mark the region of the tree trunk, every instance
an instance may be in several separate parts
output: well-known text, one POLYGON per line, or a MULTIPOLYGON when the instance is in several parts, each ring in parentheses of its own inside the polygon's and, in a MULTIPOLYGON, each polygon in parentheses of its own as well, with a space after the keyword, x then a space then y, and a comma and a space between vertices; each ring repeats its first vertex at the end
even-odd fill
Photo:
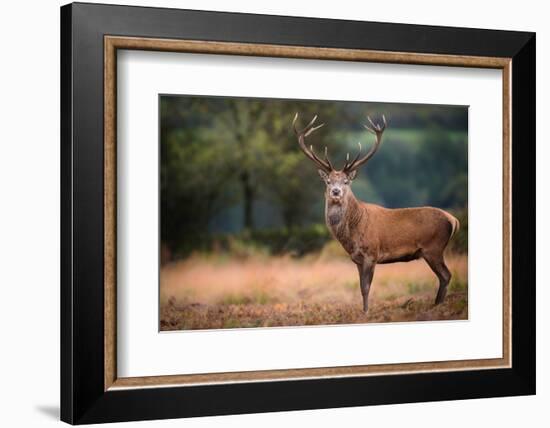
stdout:
POLYGON ((250 175, 248 171, 243 171, 240 177, 243 191, 244 205, 244 228, 250 230, 254 227, 253 220, 253 208, 254 190, 250 179, 250 175))
POLYGON ((297 224, 296 219, 295 212, 293 208, 289 208, 291 209, 283 209, 283 221, 286 228, 290 230, 291 229, 297 224))

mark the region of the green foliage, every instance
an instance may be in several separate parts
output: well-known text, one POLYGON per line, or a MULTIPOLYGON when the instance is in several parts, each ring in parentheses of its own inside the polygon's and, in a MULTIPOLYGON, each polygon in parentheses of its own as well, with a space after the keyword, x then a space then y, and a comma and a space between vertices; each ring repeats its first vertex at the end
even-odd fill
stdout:
MULTIPOLYGON (((325 144, 336 167, 343 165, 346 152, 356 153, 358 140, 366 151, 374 139, 362 127, 365 113, 378 117, 383 112, 390 124, 379 152, 359 173, 352 189, 360 199, 390 207, 431 205, 458 211, 467 204, 467 109, 462 107, 396 104, 181 96, 162 96, 160 103, 160 156, 161 240, 175 257, 182 257, 192 252, 216 250, 216 246, 245 258, 250 253, 280 254, 289 253, 299 256, 320 249, 331 238, 324 224, 324 184, 320 181, 314 164, 307 160, 298 148, 291 126, 295 112, 300 112, 299 126, 304 126, 316 113, 327 126, 311 136, 309 142, 321 153, 325 144)), ((463 226, 451 245, 458 251, 467 251, 467 215, 460 219, 463 226)))
POLYGON ((302 223, 303 219, 308 217, 310 208, 314 205, 315 201, 319 197, 318 192, 311 192, 310 187, 303 184, 310 182, 319 182, 314 168, 304 168, 303 161, 303 154, 299 151, 294 151, 277 157, 271 170, 273 177, 270 181, 269 191, 267 193, 275 205, 280 207, 283 223, 287 228, 291 228, 295 225, 302 223))
POLYGON ((251 233, 251 240, 254 242, 260 242, 265 246, 269 247, 272 254, 288 253, 297 256, 301 256, 310 252, 319 250, 331 237, 325 225, 323 224, 312 224, 314 225, 292 228, 271 229, 263 230, 257 230, 251 233))
MULTIPOLYGON (((207 131, 201 132, 189 126, 185 126, 186 120, 182 120, 184 126, 172 128, 169 132, 161 128, 161 211, 162 215, 161 228, 161 239, 171 247, 176 247, 183 241, 201 242, 208 234, 209 219, 223 208, 235 200, 234 192, 227 185, 232 174, 232 153, 229 146, 211 138, 207 131)), ((167 114, 165 110, 169 109, 170 104, 161 104, 161 117, 167 114)), ((163 128, 169 125, 164 121, 163 128)), ((177 110, 173 114, 177 115, 177 110)))
MULTIPOLYGON (((390 207, 416 206, 429 205, 445 208, 454 208, 466 206, 468 198, 467 164, 467 132, 450 132, 434 127, 420 129, 387 129, 381 149, 360 174, 354 188, 359 184, 361 188, 357 193, 359 197, 390 207), (372 185, 376 190, 364 186, 364 181, 372 185)), ((360 132, 342 133, 341 140, 350 142, 364 140, 364 134, 360 132)))
POLYGON ((245 259, 249 257, 255 256, 279 254, 290 254, 298 257, 308 253, 320 250, 331 238, 330 234, 324 224, 316 224, 304 227, 268 229, 246 230, 236 234, 227 234, 212 236, 209 249, 215 249, 219 252, 226 252, 232 256, 245 259))
POLYGON ((455 313, 462 313, 467 311, 468 307, 468 302, 466 297, 459 297, 454 303, 453 301, 452 307, 455 313))
POLYGON ((233 257, 242 259, 246 259, 250 257, 253 257, 269 255, 270 252, 269 248, 259 241, 251 239, 249 231, 247 230, 238 235, 227 235, 216 238, 214 237, 218 250, 222 249, 233 257))
POLYGON ((433 284, 429 283, 424 283, 408 282, 407 285, 408 295, 412 295, 425 292, 429 290, 433 289, 433 284))
POLYGON ((449 290, 453 292, 463 292, 467 291, 467 285, 468 287, 467 278, 461 278, 457 272, 453 272, 452 274, 451 281, 449 285, 449 290))

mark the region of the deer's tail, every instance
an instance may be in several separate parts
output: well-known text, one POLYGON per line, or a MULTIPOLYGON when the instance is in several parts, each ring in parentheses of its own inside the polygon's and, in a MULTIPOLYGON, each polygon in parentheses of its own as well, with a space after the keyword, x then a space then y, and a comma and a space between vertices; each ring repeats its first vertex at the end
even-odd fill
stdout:
POLYGON ((451 233, 449 237, 449 240, 459 231, 460 227, 460 223, 458 219, 452 215, 450 214, 448 214, 449 220, 451 224, 452 228, 451 233))

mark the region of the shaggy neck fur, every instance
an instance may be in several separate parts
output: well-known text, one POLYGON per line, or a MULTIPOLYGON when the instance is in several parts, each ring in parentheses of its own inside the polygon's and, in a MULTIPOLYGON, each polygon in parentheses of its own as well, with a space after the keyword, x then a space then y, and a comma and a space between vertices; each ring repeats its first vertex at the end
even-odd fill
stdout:
POLYGON ((347 249, 347 248, 355 229, 359 223, 363 214, 358 201, 353 194, 350 189, 342 200, 335 202, 330 197, 326 196, 325 213, 326 224, 335 238, 347 249))

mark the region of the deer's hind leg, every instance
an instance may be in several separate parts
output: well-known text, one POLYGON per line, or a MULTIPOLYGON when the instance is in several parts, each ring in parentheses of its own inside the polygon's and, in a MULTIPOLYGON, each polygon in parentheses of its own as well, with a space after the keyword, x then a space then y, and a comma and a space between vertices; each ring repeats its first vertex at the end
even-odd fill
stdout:
POLYGON ((449 283, 451 278, 451 274, 446 264, 442 253, 440 254, 423 254, 423 257, 429 266, 438 278, 439 282, 439 287, 435 302, 436 305, 443 302, 447 292, 447 287, 449 283))

